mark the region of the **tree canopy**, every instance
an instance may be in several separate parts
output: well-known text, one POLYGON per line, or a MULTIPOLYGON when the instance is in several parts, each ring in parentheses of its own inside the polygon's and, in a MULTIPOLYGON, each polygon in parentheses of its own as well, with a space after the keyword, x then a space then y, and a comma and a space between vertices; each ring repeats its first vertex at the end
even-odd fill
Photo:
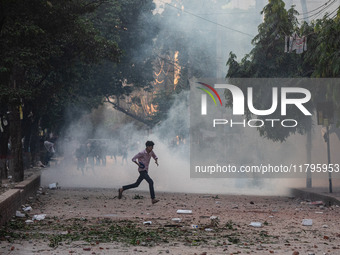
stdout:
MULTIPOLYGON (((227 63, 229 68, 226 77, 227 79, 238 78, 295 78, 318 77, 337 77, 339 74, 339 43, 336 39, 339 32, 338 22, 338 18, 333 19, 325 18, 309 24, 305 23, 299 26, 296 16, 298 14, 295 10, 293 6, 288 10, 285 9, 285 3, 281 0, 270 0, 263 10, 264 20, 258 27, 258 33, 252 41, 254 48, 239 62, 237 62, 237 56, 231 52, 227 63), (291 36, 294 32, 300 35, 308 35, 308 50, 302 54, 288 53, 284 53, 285 43, 285 36, 291 36)), ((276 141, 283 141, 290 135, 297 132, 302 134, 311 129, 311 123, 307 121, 304 116, 296 115, 298 111, 293 111, 291 117, 298 120, 303 125, 295 128, 285 128, 279 127, 274 129, 266 127, 258 128, 260 135, 269 139, 276 141)), ((258 109, 268 109, 268 101, 264 98, 271 99, 270 87, 258 86, 254 92, 254 97, 258 104, 258 109)), ((326 87, 320 88, 308 88, 312 90, 319 90, 317 94, 318 98, 313 98, 313 102, 320 101, 326 98, 326 87)), ((226 95, 228 108, 232 105, 232 99, 227 91, 226 95)), ((279 116, 275 113, 271 117, 275 118, 279 116)), ((251 116, 248 111, 248 118, 251 116)))
MULTIPOLYGON (((151 66, 146 64, 147 54, 139 58, 138 66, 132 59, 138 59, 137 48, 150 42, 153 37, 141 28, 144 24, 138 27, 140 19, 148 20, 143 15, 150 15, 154 7, 151 0, 139 1, 130 0, 120 1, 111 0, 79 1, 41 1, 5 0, 0 2, 0 111, 1 119, 9 119, 12 152, 18 165, 14 166, 16 172, 22 173, 21 150, 21 137, 30 142, 32 134, 38 135, 38 128, 45 129, 58 133, 69 119, 80 117, 84 111, 88 111, 102 103, 106 96, 121 96, 129 93, 135 88, 125 85, 133 83, 138 87, 146 87, 150 77, 140 70, 151 66), (21 130, 21 122, 36 127, 30 132, 26 132, 27 127, 21 130)), ((4 142, 0 154, 7 150, 7 142, 4 142)), ((7 137, 3 133, 1 138, 7 137)))

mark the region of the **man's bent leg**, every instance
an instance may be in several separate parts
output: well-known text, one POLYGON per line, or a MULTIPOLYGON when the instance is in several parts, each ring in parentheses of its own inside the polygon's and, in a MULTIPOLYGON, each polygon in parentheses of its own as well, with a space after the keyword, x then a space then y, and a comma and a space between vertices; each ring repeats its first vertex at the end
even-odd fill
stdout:
POLYGON ((153 186, 153 181, 148 174, 147 171, 142 171, 141 174, 146 181, 148 182, 149 186, 150 193, 151 199, 155 199, 154 187, 153 186))
POLYGON ((144 178, 143 178, 141 174, 140 175, 135 183, 128 185, 126 185, 122 187, 124 189, 122 190, 127 190, 129 189, 138 187, 144 178))
POLYGON ((142 181, 144 179, 142 175, 140 173, 140 175, 135 183, 128 185, 123 186, 122 188, 118 189, 118 199, 121 199, 122 198, 122 194, 124 190, 128 190, 129 189, 138 187, 142 181))

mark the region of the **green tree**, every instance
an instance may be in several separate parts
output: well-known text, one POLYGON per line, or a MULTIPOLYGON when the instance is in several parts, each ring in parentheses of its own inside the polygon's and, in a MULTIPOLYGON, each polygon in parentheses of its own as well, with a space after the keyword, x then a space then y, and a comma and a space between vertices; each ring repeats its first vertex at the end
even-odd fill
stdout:
MULTIPOLYGON (((13 170, 14 181, 19 181, 23 179, 23 168, 21 138, 21 112, 23 107, 30 110, 34 116, 32 120, 37 122, 44 120, 43 116, 51 116, 50 121, 46 126, 50 127, 57 122, 60 111, 57 106, 61 107, 60 98, 69 99, 76 94, 72 93, 80 90, 82 79, 77 79, 88 70, 92 63, 98 62, 104 58, 114 61, 118 59, 120 52, 116 43, 101 36, 86 15, 96 10, 101 1, 88 2, 68 1, 41 1, 37 0, 29 1, 17 0, 1 1, 0 70, 0 100, 2 108, 2 113, 9 111, 11 146, 12 144, 13 170)), ((44 121, 48 123, 48 117, 44 121)), ((27 118, 28 114, 22 117, 27 118)))
MULTIPOLYGON (((340 78, 340 42, 338 39, 340 35, 340 11, 338 7, 337 12, 333 18, 330 14, 326 14, 323 18, 315 21, 307 28, 311 36, 309 47, 310 51, 308 51, 305 58, 305 62, 312 66, 312 72, 311 76, 317 78, 340 78)), ((325 84, 325 95, 324 99, 326 99, 333 102, 335 114, 337 115, 337 126, 340 125, 340 86, 329 85, 325 84)))
MULTIPOLYGON (((181 6, 185 10, 189 9, 191 13, 198 13, 203 5, 211 10, 220 8, 225 3, 221 1, 191 1, 193 0, 180 1, 174 0, 164 6, 164 11, 158 16, 159 30, 159 34, 156 41, 155 54, 157 57, 154 63, 154 74, 155 83, 154 88, 155 92, 153 102, 157 107, 157 112, 153 113, 152 120, 153 125, 157 125, 163 121, 168 117, 168 112, 180 93, 190 90, 189 81, 194 77, 198 79, 204 77, 211 77, 216 71, 216 50, 204 46, 216 44, 216 40, 217 34, 208 30, 207 25, 211 29, 215 29, 215 25, 212 25, 203 20, 182 11, 181 6), (196 42, 192 38, 200 38, 196 42), (189 25, 188 19, 192 19, 189 25)), ((184 94, 179 96, 185 98, 184 94)))
POLYGON ((91 83, 96 84, 101 87, 100 93, 106 97, 108 102, 116 109, 135 118, 139 119, 118 103, 134 91, 139 89, 150 90, 153 77, 153 69, 152 62, 154 58, 153 52, 154 40, 158 31, 153 13, 155 6, 152 0, 145 0, 141 1, 131 0, 126 0, 122 1, 110 1, 102 5, 95 14, 94 22, 103 36, 116 40, 122 52, 119 64, 114 64, 109 61, 103 62, 96 70, 96 75, 91 83), (117 15, 113 15, 115 8, 121 10, 117 15))
MULTIPOLYGON (((283 0, 270 0, 263 10, 264 22, 258 26, 258 33, 252 41, 254 48, 238 64, 235 54, 231 52, 227 64, 229 67, 228 72, 226 77, 232 81, 232 78, 272 78, 307 77, 310 72, 306 63, 304 64, 303 55, 295 54, 284 54, 285 35, 290 35, 294 32, 299 32, 296 16, 297 13, 292 6, 287 12, 283 0)), ((287 110, 288 114, 286 118, 296 120, 301 124, 294 128, 287 128, 279 126, 274 129, 267 125, 258 128, 260 135, 274 141, 284 141, 288 136, 297 132, 302 134, 311 129, 311 123, 296 108, 287 110)), ((272 85, 267 86, 262 84, 266 81, 262 80, 261 85, 260 84, 254 88, 254 99, 257 109, 269 109, 272 100, 271 91, 272 85)), ((280 109, 277 109, 270 117, 274 119, 281 119, 280 109)), ((230 92, 226 92, 227 104, 228 108, 232 106, 232 100, 230 92)), ((245 116, 249 119, 251 116, 249 110, 245 116)), ((269 117, 258 116, 257 119, 264 119, 269 117)), ((244 92, 246 92, 246 87, 240 85, 244 92)), ((277 84, 279 87, 284 85, 277 84)))

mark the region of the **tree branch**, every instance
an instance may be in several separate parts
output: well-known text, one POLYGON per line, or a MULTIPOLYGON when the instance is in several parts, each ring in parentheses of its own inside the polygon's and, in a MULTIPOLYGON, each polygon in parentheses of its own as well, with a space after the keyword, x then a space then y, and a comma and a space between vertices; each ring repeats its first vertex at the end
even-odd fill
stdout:
POLYGON ((109 97, 106 97, 106 101, 112 105, 114 109, 115 109, 121 112, 138 121, 148 126, 148 127, 152 127, 150 126, 152 125, 150 121, 146 120, 135 115, 131 113, 127 110, 121 107, 117 104, 111 101, 109 97))

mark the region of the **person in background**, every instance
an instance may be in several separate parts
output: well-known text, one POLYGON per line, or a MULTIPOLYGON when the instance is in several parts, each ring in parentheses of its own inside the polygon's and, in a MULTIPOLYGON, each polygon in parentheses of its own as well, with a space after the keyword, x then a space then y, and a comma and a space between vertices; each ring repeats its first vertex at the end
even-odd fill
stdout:
POLYGON ((132 159, 133 162, 138 165, 139 176, 136 182, 132 184, 123 186, 123 187, 118 190, 118 199, 121 199, 123 191, 126 190, 138 187, 140 184, 144 179, 148 182, 149 186, 150 193, 152 205, 160 201, 159 200, 155 198, 155 194, 154 190, 153 181, 150 177, 148 173, 150 160, 152 156, 158 167, 158 158, 154 152, 153 153, 153 149, 154 143, 151 141, 147 141, 145 145, 146 145, 146 149, 142 151, 135 155, 132 159))
POLYGON ((54 143, 51 142, 46 140, 45 142, 44 140, 44 146, 46 150, 45 156, 43 164, 46 165, 48 165, 55 152, 54 143))
POLYGON ((84 173, 85 166, 87 154, 87 149, 85 144, 80 144, 80 146, 76 149, 75 154, 75 155, 77 159, 77 170, 81 169, 83 175, 84 173))

